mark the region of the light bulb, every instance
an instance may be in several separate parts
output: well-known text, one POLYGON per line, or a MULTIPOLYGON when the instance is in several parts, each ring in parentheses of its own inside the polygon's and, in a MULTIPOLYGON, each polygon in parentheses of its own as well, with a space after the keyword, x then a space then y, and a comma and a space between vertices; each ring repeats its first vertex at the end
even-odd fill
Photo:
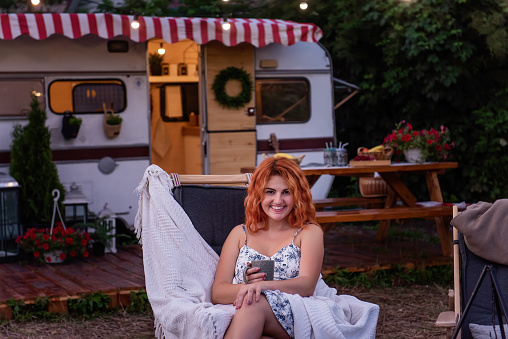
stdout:
POLYGON ((131 27, 134 29, 138 29, 140 26, 140 24, 138 20, 138 15, 137 13, 134 17, 133 21, 131 23, 131 27))
POLYGON ((302 10, 306 10, 308 7, 308 6, 307 2, 303 1, 300 3, 300 7, 302 10))
POLYGON ((226 21, 228 20, 226 19, 228 18, 224 17, 224 22, 223 20, 222 26, 223 30, 227 30, 226 31, 230 29, 231 27, 230 23, 226 21))
POLYGON ((158 53, 159 55, 163 55, 165 54, 165 50, 163 46, 163 43, 160 43, 160 48, 159 46, 158 53))
POLYGON ((40 0, 31 0, 32 5, 36 6, 40 4, 40 0))

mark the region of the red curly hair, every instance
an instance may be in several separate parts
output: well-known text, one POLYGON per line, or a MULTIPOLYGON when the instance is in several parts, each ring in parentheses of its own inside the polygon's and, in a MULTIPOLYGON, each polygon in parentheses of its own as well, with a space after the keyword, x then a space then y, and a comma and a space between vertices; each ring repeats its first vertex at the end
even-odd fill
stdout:
POLYGON ((318 224, 315 220, 315 208, 312 200, 312 196, 308 182, 304 174, 298 165, 292 159, 270 157, 261 162, 261 163, 254 172, 251 182, 248 188, 248 194, 244 202, 245 208, 245 224, 247 228, 251 233, 255 233, 260 229, 266 227, 267 221, 267 217, 262 208, 261 203, 264 196, 264 190, 271 176, 278 175, 284 179, 288 186, 294 202, 293 208, 288 217, 289 224, 293 227, 304 227, 308 223, 318 224), (262 228, 257 226, 261 221, 264 225, 262 228))

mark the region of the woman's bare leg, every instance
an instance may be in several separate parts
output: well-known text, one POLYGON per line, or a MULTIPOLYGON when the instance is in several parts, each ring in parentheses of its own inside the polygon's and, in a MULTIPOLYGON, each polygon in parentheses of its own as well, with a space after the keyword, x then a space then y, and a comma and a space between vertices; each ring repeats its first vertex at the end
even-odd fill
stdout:
POLYGON ((249 339, 251 338, 256 339, 262 338, 262 334, 274 338, 290 338, 286 331, 279 322, 275 316, 265 296, 262 294, 259 302, 252 302, 252 304, 247 304, 247 299, 245 299, 240 309, 236 312, 226 333, 223 339, 232 339, 236 338, 249 339))

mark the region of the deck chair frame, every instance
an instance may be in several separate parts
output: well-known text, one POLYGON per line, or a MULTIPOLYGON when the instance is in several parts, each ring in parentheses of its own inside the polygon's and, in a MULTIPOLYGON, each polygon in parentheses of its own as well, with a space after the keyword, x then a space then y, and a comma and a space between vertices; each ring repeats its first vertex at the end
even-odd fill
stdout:
POLYGON ((184 210, 192 222, 195 228, 202 237, 212 248, 219 256, 222 249, 223 244, 233 227, 240 224, 244 223, 245 219, 244 206, 244 201, 247 194, 247 187, 250 181, 252 175, 249 173, 245 174, 225 175, 179 175, 175 173, 168 174, 174 185, 173 192, 173 196, 184 210))
MULTIPOLYGON (((504 301, 500 286, 492 265, 486 264, 481 273, 463 311, 461 305, 461 297, 462 293, 461 288, 460 271, 459 231, 453 226, 453 257, 454 279, 454 289, 449 291, 449 302, 451 310, 440 313, 435 325, 439 327, 447 327, 447 337, 456 338, 461 338, 461 329, 482 284, 487 274, 491 277, 491 287, 494 298, 497 318, 500 325, 499 328, 503 339, 507 338, 503 324, 503 315, 508 322, 508 314, 506 305, 504 301)), ((459 214, 458 207, 454 205, 453 210, 453 215, 454 219, 459 214)))

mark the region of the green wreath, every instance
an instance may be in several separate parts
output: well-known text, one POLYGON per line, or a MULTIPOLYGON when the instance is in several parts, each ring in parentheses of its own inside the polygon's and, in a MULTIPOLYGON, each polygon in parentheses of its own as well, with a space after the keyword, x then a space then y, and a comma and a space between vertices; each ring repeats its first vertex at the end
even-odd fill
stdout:
POLYGON ((228 67, 220 72, 215 78, 212 87, 217 101, 222 107, 229 108, 240 108, 251 101, 253 85, 249 74, 245 70, 234 67, 228 67), (226 83, 232 79, 239 80, 242 86, 242 91, 237 96, 233 97, 226 93, 225 88, 226 83))

